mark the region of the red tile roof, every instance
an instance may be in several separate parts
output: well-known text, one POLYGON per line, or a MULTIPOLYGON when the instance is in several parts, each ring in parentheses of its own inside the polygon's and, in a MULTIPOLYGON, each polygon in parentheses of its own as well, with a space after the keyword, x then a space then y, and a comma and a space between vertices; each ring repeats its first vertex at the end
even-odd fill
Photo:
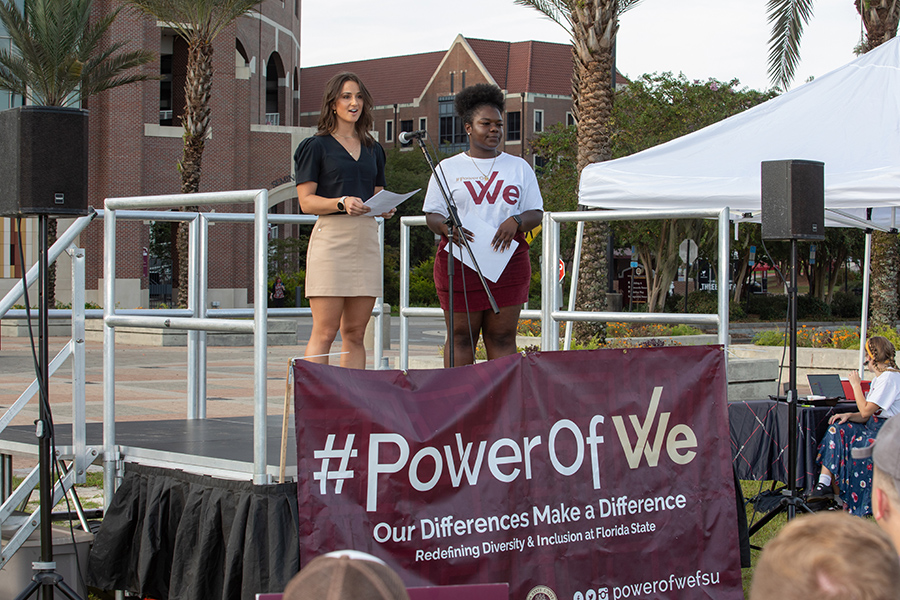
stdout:
MULTIPOLYGON (((465 38, 465 40, 499 86, 510 93, 529 93, 571 96, 572 57, 571 45, 536 41, 511 42, 465 38)), ((300 112, 318 112, 325 84, 330 77, 340 71, 351 71, 359 75, 371 92, 377 105, 384 105, 409 103, 420 96, 448 50, 443 51, 304 68, 300 72, 300 112)), ((628 83, 622 76, 617 75, 617 84, 628 83)))
POLYGON ((446 52, 440 51, 428 53, 359 61, 304 68, 300 69, 300 113, 319 112, 325 85, 330 78, 338 72, 349 71, 357 74, 365 84, 372 95, 376 105, 388 105, 396 103, 409 103, 421 94, 446 52))

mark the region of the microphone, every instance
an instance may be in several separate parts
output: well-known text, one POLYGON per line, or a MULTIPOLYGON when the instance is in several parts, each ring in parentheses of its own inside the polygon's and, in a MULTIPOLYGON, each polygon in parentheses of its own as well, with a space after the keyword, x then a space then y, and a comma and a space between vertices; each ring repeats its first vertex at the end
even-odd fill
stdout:
POLYGON ((400 132, 399 137, 399 141, 403 144, 411 143, 410 142, 415 139, 422 139, 427 137, 427 130, 417 130, 419 131, 407 132, 400 132))

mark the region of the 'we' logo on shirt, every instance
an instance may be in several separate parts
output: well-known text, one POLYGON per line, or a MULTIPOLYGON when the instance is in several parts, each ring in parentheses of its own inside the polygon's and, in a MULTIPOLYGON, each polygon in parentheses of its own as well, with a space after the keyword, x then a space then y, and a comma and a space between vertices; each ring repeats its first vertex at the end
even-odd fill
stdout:
POLYGON ((497 178, 498 172, 494 171, 486 183, 481 181, 465 181, 464 183, 470 194, 475 204, 480 206, 485 199, 489 204, 493 205, 499 196, 506 202, 511 205, 515 205, 520 197, 520 191, 518 187, 514 185, 504 186, 504 180, 497 178), (478 185, 480 189, 476 190, 474 183, 478 185))

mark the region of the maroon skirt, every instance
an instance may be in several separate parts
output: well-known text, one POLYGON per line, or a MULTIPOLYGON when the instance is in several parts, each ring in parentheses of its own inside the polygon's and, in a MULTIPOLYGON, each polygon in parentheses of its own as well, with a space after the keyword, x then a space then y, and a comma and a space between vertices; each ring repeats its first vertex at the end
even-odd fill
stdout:
MULTIPOLYGON (((498 307, 510 306, 525 303, 528 299, 531 276, 531 270, 528 245, 523 234, 519 232, 514 238, 519 244, 502 274, 496 283, 485 279, 493 295, 498 307)), ((454 312, 476 312, 490 309, 491 305, 475 270, 464 266, 461 261, 459 249, 454 249, 454 312)), ((445 311, 449 310, 449 296, 447 265, 448 253, 443 250, 448 242, 447 238, 442 238, 434 262, 434 279, 441 308, 445 311)))

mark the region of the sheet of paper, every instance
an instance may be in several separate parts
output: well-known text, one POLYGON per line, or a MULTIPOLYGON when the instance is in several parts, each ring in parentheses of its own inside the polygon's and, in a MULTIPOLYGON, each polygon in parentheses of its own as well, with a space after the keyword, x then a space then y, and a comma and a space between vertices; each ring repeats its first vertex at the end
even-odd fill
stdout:
MULTIPOLYGON (((478 217, 472 214, 461 216, 463 227, 473 233, 475 239, 468 243, 478 261, 479 266, 484 277, 494 283, 499 279, 515 251, 519 243, 513 240, 510 246, 504 251, 495 251, 490 244, 496 232, 495 228, 478 217)), ((454 246, 454 258, 462 260, 465 265, 473 269, 475 268, 468 253, 464 247, 454 246)), ((443 250, 449 251, 451 244, 447 244, 443 250)))
POLYGON ((374 195, 363 204, 371 208, 370 216, 377 216, 387 212, 396 207, 422 189, 420 188, 406 194, 399 194, 385 190, 380 191, 374 195))

